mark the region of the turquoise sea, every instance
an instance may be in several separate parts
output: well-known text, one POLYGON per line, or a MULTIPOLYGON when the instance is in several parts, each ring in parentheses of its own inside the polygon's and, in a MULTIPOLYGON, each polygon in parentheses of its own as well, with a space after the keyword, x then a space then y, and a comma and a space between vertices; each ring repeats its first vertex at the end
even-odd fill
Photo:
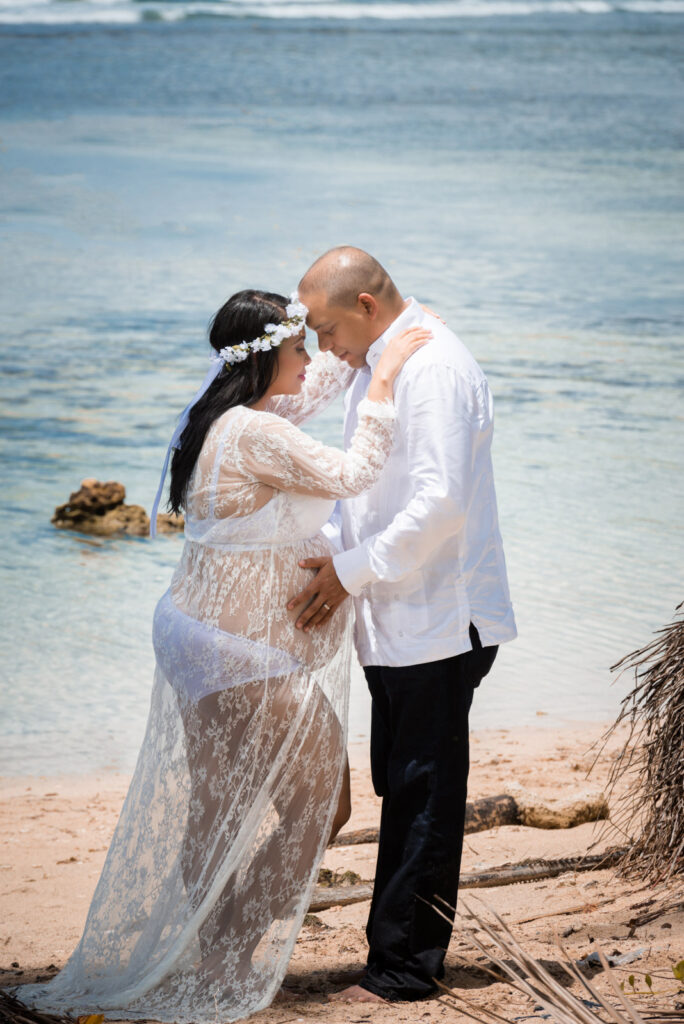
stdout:
MULTIPOLYGON (((650 639, 683 599, 684 413, 682 150, 684 4, 679 0, 126 0, 0 0, 0 358, 2 365, 2 593, 0 774, 130 770, 142 735, 152 679, 151 616, 180 552, 181 539, 99 541, 56 531, 49 518, 84 476, 121 480, 130 500, 150 508, 166 444, 177 415, 204 375, 208 318, 230 293, 247 285, 289 291, 317 253, 343 241, 367 248, 387 265, 401 289, 436 308, 470 347, 489 376, 496 402, 495 468, 502 528, 520 637, 505 648, 475 700, 474 727, 613 719, 630 680, 613 681, 609 666, 650 639)), ((352 685, 351 738, 368 736, 368 700, 358 670, 352 685)), ((327 443, 341 442, 339 403, 310 428, 327 443)))

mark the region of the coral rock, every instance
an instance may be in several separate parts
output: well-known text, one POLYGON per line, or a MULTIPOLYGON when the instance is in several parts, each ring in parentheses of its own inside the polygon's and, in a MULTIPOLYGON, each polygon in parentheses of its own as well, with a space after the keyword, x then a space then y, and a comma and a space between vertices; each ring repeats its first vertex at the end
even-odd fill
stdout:
MULTIPOLYGON (((125 487, 116 481, 102 482, 92 478, 82 480, 79 490, 71 494, 68 502, 56 508, 51 521, 57 527, 102 536, 111 536, 119 534, 135 536, 149 536, 150 520, 143 506, 124 504, 125 487)), ((184 525, 183 517, 163 513, 158 516, 157 527, 159 533, 169 533, 181 531, 184 525)))
POLYGON ((184 516, 173 513, 159 513, 157 516, 157 533, 173 533, 182 531, 184 528, 184 516))
POLYGON ((66 510, 69 514, 81 511, 99 514, 123 504, 126 493, 125 488, 122 484, 115 481, 101 482, 93 478, 87 478, 82 481, 79 490, 71 494, 68 502, 60 508, 66 510))

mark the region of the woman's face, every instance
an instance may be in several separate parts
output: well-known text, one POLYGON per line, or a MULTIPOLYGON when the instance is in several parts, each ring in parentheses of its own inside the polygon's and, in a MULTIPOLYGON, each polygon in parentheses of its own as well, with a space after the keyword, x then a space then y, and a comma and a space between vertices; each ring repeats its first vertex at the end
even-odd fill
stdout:
POLYGON ((279 395, 295 395, 299 393, 305 378, 306 367, 311 361, 304 344, 305 334, 304 326, 300 333, 294 336, 284 339, 278 350, 277 373, 267 392, 267 398, 279 395))

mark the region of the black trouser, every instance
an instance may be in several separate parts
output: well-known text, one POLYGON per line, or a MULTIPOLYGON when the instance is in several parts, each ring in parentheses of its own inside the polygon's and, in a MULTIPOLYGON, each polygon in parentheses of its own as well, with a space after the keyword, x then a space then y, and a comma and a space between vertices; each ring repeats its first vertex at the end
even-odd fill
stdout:
POLYGON ((453 926, 428 905, 434 903, 450 916, 436 895, 455 909, 462 849, 469 760, 468 717, 474 689, 492 666, 498 647, 482 648, 477 631, 471 623, 470 635, 474 650, 439 661, 397 668, 372 666, 364 669, 372 698, 371 767, 375 792, 383 798, 378 856, 373 896, 367 928, 369 951, 367 970, 361 986, 389 1000, 415 1000, 435 991, 434 977, 440 977, 453 926))

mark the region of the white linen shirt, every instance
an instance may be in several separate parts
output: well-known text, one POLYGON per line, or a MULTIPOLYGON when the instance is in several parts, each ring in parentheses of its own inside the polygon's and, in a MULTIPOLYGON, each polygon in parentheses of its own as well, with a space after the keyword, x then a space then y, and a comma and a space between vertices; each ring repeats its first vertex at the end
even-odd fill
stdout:
POLYGON ((369 348, 366 367, 357 372, 345 396, 345 446, 349 447, 356 425, 356 408, 366 394, 373 371, 389 339, 407 327, 418 325, 430 329, 434 337, 408 360, 393 385, 397 422, 393 449, 378 480, 369 491, 340 503, 342 551, 332 559, 342 586, 354 596, 356 647, 361 664, 397 667, 439 660, 470 650, 469 623, 476 625, 483 646, 497 645, 516 638, 516 627, 510 599, 496 504, 491 456, 493 405, 486 377, 468 350, 450 329, 410 298, 404 311, 369 348))

